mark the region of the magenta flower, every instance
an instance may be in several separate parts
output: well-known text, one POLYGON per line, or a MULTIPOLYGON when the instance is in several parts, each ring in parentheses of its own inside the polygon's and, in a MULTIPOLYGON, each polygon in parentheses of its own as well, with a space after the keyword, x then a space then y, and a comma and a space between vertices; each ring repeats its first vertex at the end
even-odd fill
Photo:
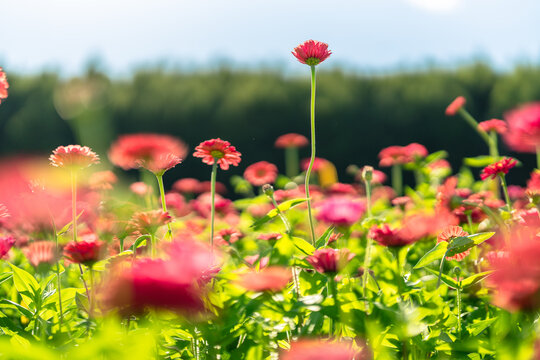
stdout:
POLYGON ((320 206, 319 212, 316 218, 321 221, 339 226, 350 226, 359 220, 366 210, 365 203, 343 196, 335 196, 324 200, 320 206))
POLYGON ((321 42, 312 40, 308 40, 303 43, 297 46, 292 53, 301 63, 311 66, 315 66, 322 62, 326 59, 331 55, 331 51, 328 50, 328 44, 321 42))
POLYGON ((327 273, 334 274, 346 266, 348 262, 353 259, 356 254, 350 253, 348 249, 340 249, 325 248, 314 251, 313 255, 306 258, 306 259, 313 267, 316 271, 324 274, 327 273))

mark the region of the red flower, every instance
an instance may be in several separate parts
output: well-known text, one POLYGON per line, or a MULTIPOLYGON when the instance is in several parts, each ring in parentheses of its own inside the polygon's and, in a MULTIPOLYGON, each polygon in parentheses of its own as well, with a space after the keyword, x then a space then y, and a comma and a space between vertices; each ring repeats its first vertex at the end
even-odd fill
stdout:
POLYGON ((401 247, 412 243, 415 239, 411 237, 405 237, 400 235, 402 235, 399 230, 394 230, 390 228, 387 224, 383 224, 381 228, 374 226, 370 230, 368 236, 378 242, 380 245, 388 247, 401 247))
POLYGON ((90 266, 101 259, 104 255, 106 250, 107 244, 102 241, 99 240, 95 241, 85 241, 71 242, 66 245, 64 249, 64 255, 69 262, 82 264, 90 266))
POLYGON ((152 191, 152 188, 147 185, 146 183, 142 182, 135 182, 130 185, 130 190, 134 193, 140 196, 144 196, 152 191))
POLYGON ((370 357, 366 350, 364 354, 360 354, 358 350, 353 349, 352 344, 344 342, 332 342, 315 339, 304 339, 291 343, 290 351, 282 352, 279 360, 360 360, 369 359, 370 357))
POLYGON ((144 234, 155 234, 158 228, 171 222, 172 220, 171 216, 166 212, 161 211, 163 210, 151 210, 153 211, 141 212, 135 213, 132 217, 129 223, 131 229, 139 233, 144 234))
MULTIPOLYGON (((314 161, 314 162, 312 170, 314 171, 318 171, 322 169, 329 161, 325 159, 316 157, 314 161)), ((310 162, 310 158, 303 158, 301 162, 301 168, 303 171, 307 171, 310 162)))
POLYGON ((446 109, 445 114, 448 116, 452 116, 456 114, 466 103, 466 99, 462 96, 458 96, 446 109))
POLYGON ((122 135, 112 144, 108 155, 111 163, 126 170, 143 167, 153 172, 164 171, 178 164, 187 155, 188 149, 186 145, 180 140, 171 136, 156 134, 141 133, 137 134, 122 135))
POLYGON ((90 176, 89 183, 91 189, 96 190, 112 190, 113 186, 118 180, 115 174, 111 171, 107 170, 108 171, 102 171, 94 173, 90 176))
POLYGON ((15 239, 11 236, 2 236, 4 237, 0 237, 0 259, 4 258, 15 243, 15 239))
POLYGON ((526 104, 505 114, 508 125, 508 130, 504 137, 505 141, 510 148, 516 151, 523 152, 529 152, 534 153, 540 144, 540 102, 535 102, 526 104))
POLYGON ((218 245, 227 245, 235 242, 239 240, 245 236, 239 230, 232 228, 226 228, 228 229, 223 229, 218 232, 214 237, 214 242, 218 245))
POLYGON ((23 252, 32 266, 37 267, 41 264, 47 264, 51 265, 55 263, 57 259, 56 246, 55 242, 49 241, 37 241, 32 243, 27 247, 23 249, 23 252))
POLYGON ((241 160, 241 153, 237 151, 235 147, 228 142, 218 138, 216 139, 206 140, 198 145, 195 149, 194 157, 202 158, 202 162, 212 166, 216 161, 222 170, 228 170, 230 165, 237 166, 241 160))
POLYGON ((514 167, 517 163, 516 159, 508 158, 504 158, 499 161, 489 165, 484 168, 480 176, 481 180, 485 180, 489 178, 495 179, 499 174, 507 174, 510 169, 514 167))
MULTIPOLYGON (((442 241, 451 242, 454 238, 467 236, 470 235, 459 226, 448 226, 438 235, 437 239, 437 243, 442 241)), ((460 253, 450 257, 446 257, 447 260, 455 260, 460 261, 471 252, 469 249, 464 252, 460 253)))
POLYGON ((317 271, 324 274, 325 273, 335 274, 344 267, 345 267, 348 262, 353 259, 356 254, 350 253, 348 249, 342 249, 322 248, 324 249, 319 249, 314 252, 313 255, 307 257, 306 259, 315 269, 317 271))
MULTIPOLYGON (((202 217, 209 218, 211 213, 211 194, 207 192, 200 195, 195 199, 190 202, 193 209, 202 217)), ((216 215, 225 216, 235 212, 233 204, 231 200, 225 198, 218 194, 216 194, 214 204, 216 215)))
POLYGON ((340 183, 334 183, 327 188, 326 191, 329 195, 356 195, 358 192, 354 186, 350 184, 340 183))
POLYGON ((0 204, 0 219, 3 218, 9 217, 10 216, 8 210, 6 206, 2 204, 0 204))
POLYGON ((199 193, 200 184, 199 180, 198 180, 194 178, 185 178, 177 180, 172 186, 172 189, 178 192, 183 193, 191 193, 189 194, 199 193))
POLYGON ((256 267, 255 266, 258 261, 259 266, 258 268, 260 269, 264 268, 268 265, 269 259, 269 257, 267 256, 261 258, 259 254, 254 254, 256 255, 245 256, 244 261, 252 267, 256 267))
POLYGON ((187 202, 186 202, 184 197, 180 194, 172 192, 165 194, 165 200, 167 208, 174 210, 174 214, 178 217, 184 216, 190 213, 191 209, 187 202))
POLYGON ((292 53, 301 63, 306 64, 310 66, 315 66, 322 62, 326 59, 331 55, 331 51, 328 50, 328 44, 321 42, 312 40, 308 40, 303 43, 297 46, 292 53))
POLYGON ((69 145, 67 146, 60 146, 54 150, 52 154, 49 158, 51 165, 56 167, 77 168, 82 169, 94 164, 99 164, 99 156, 86 146, 74 145, 69 145))
POLYGON ((261 186, 265 184, 272 184, 276 180, 278 173, 278 168, 273 164, 265 161, 261 161, 253 164, 247 167, 244 173, 244 178, 250 183, 254 186, 261 186))
POLYGON ((409 151, 408 151, 406 147, 398 146, 391 146, 381 150, 378 155, 379 159, 380 159, 379 166, 383 167, 387 167, 395 165, 401 165, 412 161, 411 155, 409 151))
POLYGON ((407 153, 409 157, 413 160, 417 158, 422 158, 427 156, 428 154, 426 147, 418 143, 412 143, 404 147, 405 152, 407 153))
POLYGON ((289 147, 297 148, 307 146, 309 143, 308 139, 304 136, 299 134, 293 133, 290 133, 279 136, 275 142, 275 147, 280 148, 291 148, 289 147))
POLYGON ((251 272, 242 274, 238 282, 238 284, 248 290, 259 292, 266 291, 275 292, 280 291, 288 285, 292 275, 290 270, 284 267, 272 266, 264 269, 258 272, 251 272))
POLYGON ((481 122, 478 124, 478 128, 486 132, 494 131, 499 134, 505 134, 507 130, 507 125, 505 121, 497 119, 493 119, 481 122))
POLYGON ((350 226, 359 220, 364 213, 366 208, 364 203, 342 196, 335 196, 327 199, 322 202, 318 213, 316 217, 318 220, 333 224, 337 226, 350 226))
POLYGON ((257 239, 261 240, 272 241, 278 240, 282 238, 282 234, 278 233, 269 233, 265 234, 261 234, 257 236, 257 239))
POLYGON ((0 66, 0 105, 2 101, 2 99, 8 98, 8 93, 9 83, 8 83, 6 75, 2 68, 0 66))

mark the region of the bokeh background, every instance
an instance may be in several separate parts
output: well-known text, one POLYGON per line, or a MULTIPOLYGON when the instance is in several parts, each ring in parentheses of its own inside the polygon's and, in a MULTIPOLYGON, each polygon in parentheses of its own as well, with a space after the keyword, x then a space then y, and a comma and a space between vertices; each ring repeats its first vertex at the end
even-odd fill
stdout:
MULTIPOLYGON (((222 182, 234 174, 241 174, 247 165, 262 160, 274 162, 284 171, 283 153, 272 146, 278 135, 293 132, 309 135, 309 69, 290 54, 294 46, 310 38, 327 42, 334 54, 318 67, 317 112, 318 155, 335 163, 341 181, 351 181, 345 170, 348 165, 378 164, 377 155, 382 147, 419 142, 432 152, 446 149, 455 172, 464 158, 488 153, 483 143, 461 118, 444 116, 444 109, 458 94, 467 97, 467 108, 479 121, 504 117, 504 112, 524 102, 540 100, 540 43, 539 2, 532 0, 426 0, 336 1, 193 1, 163 0, 150 2, 111 0, 80 1, 54 0, 43 2, 22 0, 2 2, 0 64, 9 76, 10 96, 0 107, 0 157, 24 153, 49 154, 56 146, 77 143, 90 146, 105 159, 110 144, 119 134, 139 132, 166 133, 180 137, 193 149, 199 142, 216 136, 230 141, 244 154, 241 167, 219 175, 222 182)), ((209 169, 192 156, 165 177, 169 183, 180 177, 209 178, 209 169)), ((502 152, 518 157, 525 165, 510 174, 510 182, 523 184, 535 161, 532 155, 511 153, 501 144, 502 152)), ((310 155, 306 147, 303 157, 310 155)))

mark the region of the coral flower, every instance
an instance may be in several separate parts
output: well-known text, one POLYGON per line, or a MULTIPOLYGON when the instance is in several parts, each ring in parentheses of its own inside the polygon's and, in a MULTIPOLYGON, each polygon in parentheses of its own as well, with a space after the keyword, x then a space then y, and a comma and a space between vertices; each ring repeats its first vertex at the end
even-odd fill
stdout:
POLYGON ((42 264, 47 264, 51 265, 55 263, 57 259, 56 246, 55 242, 49 241, 37 241, 32 243, 27 247, 23 248, 23 252, 32 266, 37 267, 42 264))
POLYGON ((282 238, 282 234, 278 233, 269 233, 265 234, 261 234, 257 236, 258 241, 259 240, 274 241, 278 240, 282 238))
POLYGON ((235 147, 228 142, 219 138, 215 139, 207 140, 198 145, 195 149, 194 157, 202 158, 202 162, 212 166, 216 161, 222 170, 228 170, 230 165, 237 166, 241 160, 241 153, 237 151, 235 147))
POLYGON ((166 205, 168 209, 173 209, 174 213, 177 217, 181 217, 186 215, 191 212, 191 208, 185 200, 184 196, 178 193, 170 192, 165 195, 165 199, 166 205))
POLYGON ((291 343, 290 350, 281 352, 280 360, 349 360, 353 359, 358 360, 364 360, 370 358, 369 354, 359 354, 359 352, 353 348, 351 343, 341 342, 332 342, 315 339, 304 339, 291 343))
POLYGON ((0 219, 3 218, 9 217, 10 216, 8 210, 6 206, 2 204, 0 204, 0 219))
POLYGON ((90 188, 94 190, 112 190, 113 186, 118 180, 115 174, 111 171, 102 171, 94 173, 90 176, 89 183, 90 188))
POLYGON ((480 177, 483 181, 489 178, 495 179, 499 174, 507 174, 517 163, 516 159, 508 158, 504 158, 499 161, 489 165, 483 169, 482 174, 481 172, 480 177))
MULTIPOLYGON (((312 170, 314 171, 318 171, 322 169, 329 161, 323 158, 316 157, 314 161, 312 170)), ((301 162, 301 168, 303 171, 307 171, 309 166, 310 160, 310 158, 303 158, 301 162)))
POLYGON ((152 188, 145 183, 143 182, 135 182, 130 185, 130 190, 137 195, 142 196, 144 196, 149 193, 152 192, 152 188))
POLYGON ((171 222, 172 219, 168 212, 165 212, 161 210, 151 210, 153 211, 141 212, 135 213, 132 217, 129 223, 130 228, 139 233, 144 234, 155 234, 158 228, 171 222))
POLYGON ((479 123, 478 126, 479 129, 485 131, 485 132, 489 132, 493 131, 499 134, 505 134, 507 130, 507 125, 505 121, 497 119, 492 119, 490 120, 484 121, 479 123))
MULTIPOLYGON (((459 226, 449 226, 444 228, 442 232, 438 235, 437 239, 437 243, 442 241, 451 242, 454 238, 467 236, 470 235, 459 226)), ((466 256, 470 253, 470 248, 464 252, 460 253, 450 257, 446 257, 447 260, 455 260, 460 261, 466 256)))
POLYGON ((422 158, 427 156, 428 154, 426 147, 418 143, 412 143, 404 147, 404 149, 409 156, 410 157, 411 157, 413 161, 415 158, 422 158))
POLYGON ((76 169, 80 169, 85 168, 93 164, 99 163, 99 156, 88 147, 87 146, 73 145, 69 145, 67 146, 60 146, 54 150, 52 154, 49 158, 51 165, 57 167, 62 167, 76 169))
POLYGON ((534 192, 540 192, 540 170, 534 170, 531 174, 530 178, 527 182, 527 190, 534 192))
POLYGON ((238 230, 233 228, 229 228, 227 229, 223 229, 218 232, 214 237, 214 242, 218 245, 224 245, 231 244, 239 240, 245 236, 238 230))
POLYGON ((300 134, 294 133, 289 133, 280 136, 276 139, 275 143, 275 147, 280 148, 295 148, 304 147, 308 145, 309 143, 308 139, 304 136, 300 134))
POLYGON ((380 159, 379 166, 383 167, 387 167, 395 165, 401 165, 412 161, 410 154, 405 147, 399 146, 391 146, 381 150, 378 155, 379 159, 380 159))
POLYGON ((0 259, 4 258, 8 253, 15 243, 15 239, 11 236, 2 236, 4 237, 0 237, 0 259))
POLYGON ((178 164, 187 155, 188 149, 186 145, 180 140, 171 136, 158 134, 144 133, 137 134, 121 135, 112 145, 108 154, 111 163, 126 170, 143 167, 153 172, 166 170, 178 164))
POLYGON ((347 197, 341 196, 334 196, 325 200, 320 204, 320 208, 317 217, 318 220, 338 226, 350 226, 359 220, 366 210, 365 204, 347 197))
POLYGON ((69 262, 83 264, 88 266, 92 266, 96 262, 100 260, 105 254, 107 245, 105 242, 98 240, 94 241, 85 241, 71 242, 67 244, 64 248, 64 255, 69 262))
POLYGON ((297 46, 292 53, 301 63, 311 66, 315 66, 322 62, 326 59, 331 55, 331 51, 328 50, 328 44, 321 42, 312 40, 308 40, 303 43, 297 46))
POLYGON ((540 102, 535 102, 526 104, 505 114, 505 118, 508 125, 508 130, 505 135, 504 139, 511 149, 521 152, 527 152, 534 153, 540 144, 540 102))
POLYGON ((191 194, 195 194, 200 192, 200 181, 194 178, 182 178, 184 179, 180 179, 173 183, 172 188, 173 190, 184 194, 186 193, 191 194))
POLYGON ((0 66, 0 105, 2 102, 2 100, 8 97, 8 93, 9 83, 8 83, 6 75, 2 68, 0 66))
POLYGON ((270 184, 274 183, 277 177, 278 173, 277 167, 273 164, 266 161, 261 161, 251 165, 247 167, 244 173, 244 178, 250 183, 254 186, 261 186, 265 184, 270 184))
POLYGON ((346 266, 347 263, 354 258, 355 254, 350 253, 348 249, 342 249, 322 248, 324 249, 319 249, 314 252, 313 255, 307 257, 306 259, 314 268, 317 271, 324 274, 325 273, 334 274, 336 273, 346 266))
POLYGON ((238 284, 248 290, 259 292, 266 291, 275 292, 280 291, 287 286, 292 276, 291 271, 284 267, 272 266, 264 269, 258 272, 251 272, 243 274, 238 281, 238 284))
POLYGON ((466 103, 466 99, 462 96, 458 96, 446 109, 445 114, 448 116, 452 116, 456 114, 466 103))
POLYGON ((382 227, 373 226, 370 230, 368 236, 378 242, 380 245, 388 247, 401 247, 412 243, 415 239, 411 237, 406 236, 402 236, 401 231, 392 229, 387 224, 383 224, 382 227))

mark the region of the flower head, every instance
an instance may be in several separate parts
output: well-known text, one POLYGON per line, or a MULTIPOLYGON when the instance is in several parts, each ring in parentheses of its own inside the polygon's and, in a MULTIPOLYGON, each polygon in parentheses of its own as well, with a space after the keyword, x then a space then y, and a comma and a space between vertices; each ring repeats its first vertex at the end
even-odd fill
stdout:
POLYGON ((257 237, 258 240, 274 241, 278 240, 282 238, 282 234, 280 233, 267 233, 265 234, 259 234, 257 237))
POLYGON ((279 291, 286 287, 290 280, 292 275, 288 268, 276 266, 269 266, 258 272, 251 272, 241 275, 238 284, 248 290, 259 292, 266 291, 274 292, 279 291))
POLYGON ((359 220, 366 210, 365 204, 363 203, 344 196, 334 196, 325 200, 320 204, 320 208, 316 219, 339 226, 350 226, 359 220))
POLYGON ((354 359, 363 360, 371 358, 368 354, 359 354, 359 351, 354 349, 351 343, 343 342, 333 342, 316 339, 304 339, 291 343, 291 347, 288 351, 284 351, 280 357, 280 360, 349 360, 354 359))
POLYGON ((69 262, 82 264, 90 266, 101 259, 105 254, 106 249, 107 245, 105 242, 99 240, 93 241, 84 241, 72 242, 68 243, 64 248, 64 255, 69 262))
POLYGON ((112 145, 108 154, 111 163, 126 170, 143 167, 153 172, 165 171, 180 163, 183 158, 187 155, 188 149, 186 145, 180 140, 174 137, 167 135, 144 133, 137 134, 121 135, 112 145))
POLYGON ((445 114, 448 116, 452 116, 456 114, 466 103, 466 99, 462 96, 459 96, 453 100, 451 104, 446 108, 445 114))
POLYGON ((108 171, 102 171, 94 173, 90 176, 89 183, 91 189, 96 190, 112 190, 113 186, 118 180, 115 174, 111 171, 107 170, 108 171))
POLYGON ((55 263, 57 259, 56 244, 51 241, 37 241, 32 243, 28 246, 23 249, 23 252, 28 260, 32 266, 37 267, 42 264, 47 264, 51 265, 55 263))
POLYGON ((346 266, 347 263, 354 258, 355 254, 351 253, 348 249, 342 249, 322 248, 324 249, 319 249, 314 252, 313 255, 307 257, 306 259, 314 268, 317 271, 324 274, 325 273, 334 274, 336 273, 346 266))
POLYGON ((306 64, 310 66, 315 66, 322 62, 326 59, 331 55, 331 51, 328 50, 328 44, 321 42, 312 40, 308 40, 303 43, 297 46, 292 53, 301 63, 306 64))
POLYGON ((158 228, 171 222, 172 219, 168 212, 165 212, 161 210, 151 210, 153 211, 141 212, 135 213, 132 217, 129 223, 131 229, 139 233, 144 234, 155 234, 158 228))
POLYGON ((51 165, 57 167, 62 167, 76 169, 80 169, 85 168, 93 164, 99 164, 99 156, 88 147, 87 146, 73 145, 69 145, 67 146, 60 146, 54 150, 52 154, 49 158, 51 165))
POLYGON ((280 136, 277 138, 274 145, 278 148, 297 148, 307 146, 309 143, 308 139, 304 136, 300 134, 294 133, 289 133, 280 136))
POLYGON ((412 243, 415 239, 411 237, 406 236, 402 236, 402 233, 398 230, 391 229, 387 224, 383 224, 382 227, 373 226, 370 230, 368 236, 378 242, 380 245, 388 247, 401 247, 412 243))
POLYGON ((0 259, 4 258, 8 253, 15 243, 15 239, 11 236, 2 236, 4 237, 0 237, 0 259))
POLYGON ((233 243, 239 240, 244 237, 244 234, 238 230, 233 228, 226 228, 228 229, 223 229, 219 231, 218 232, 214 237, 214 242, 218 245, 225 245, 233 243))
POLYGON ((507 130, 507 125, 505 121, 497 119, 493 119, 485 121, 479 123, 478 126, 479 129, 486 132, 490 132, 493 131, 499 134, 505 134, 507 130))
POLYGON ((247 167, 244 173, 244 178, 250 183, 254 186, 261 186, 267 184, 274 183, 277 177, 278 173, 277 167, 273 164, 266 161, 261 161, 253 164, 247 167))
POLYGON ((237 151, 235 147, 228 142, 218 138, 216 139, 206 140, 198 145, 195 149, 194 157, 202 158, 202 162, 212 166, 216 161, 222 170, 228 170, 230 165, 237 166, 241 160, 241 153, 237 151))
POLYGON ((485 180, 489 178, 495 179, 498 175, 503 174, 507 174, 517 163, 516 159, 508 158, 503 158, 503 159, 487 166, 483 170, 480 176, 481 180, 485 180))
POLYGON ((172 188, 173 190, 184 194, 185 193, 191 193, 189 194, 199 193, 200 189, 200 181, 194 178, 182 178, 173 183, 172 188))
POLYGON ((142 196, 144 196, 149 193, 152 192, 152 188, 145 183, 143 182, 135 182, 130 185, 130 190, 137 195, 142 196))
POLYGON ((504 140, 510 148, 516 151, 534 153, 540 144, 540 102, 532 102, 524 105, 516 109, 509 111, 504 115, 508 125, 508 130, 504 136, 504 140))
POLYGON ((2 68, 0 66, 0 105, 2 101, 2 100, 8 97, 8 93, 9 83, 8 83, 6 75, 2 68))
MULTIPOLYGON (((470 235, 459 226, 448 226, 437 236, 437 243, 442 241, 451 242, 454 238, 467 236, 470 235)), ((455 260, 460 261, 466 256, 470 253, 470 250, 466 250, 465 252, 459 253, 455 255, 450 257, 446 257, 446 259, 451 260, 455 260)))
POLYGON ((428 152, 426 148, 422 145, 417 143, 412 143, 406 146, 392 146, 385 148, 381 150, 378 156, 380 160, 379 165, 385 167, 396 165, 400 165, 415 161, 415 159, 420 158, 427 156, 428 152))

